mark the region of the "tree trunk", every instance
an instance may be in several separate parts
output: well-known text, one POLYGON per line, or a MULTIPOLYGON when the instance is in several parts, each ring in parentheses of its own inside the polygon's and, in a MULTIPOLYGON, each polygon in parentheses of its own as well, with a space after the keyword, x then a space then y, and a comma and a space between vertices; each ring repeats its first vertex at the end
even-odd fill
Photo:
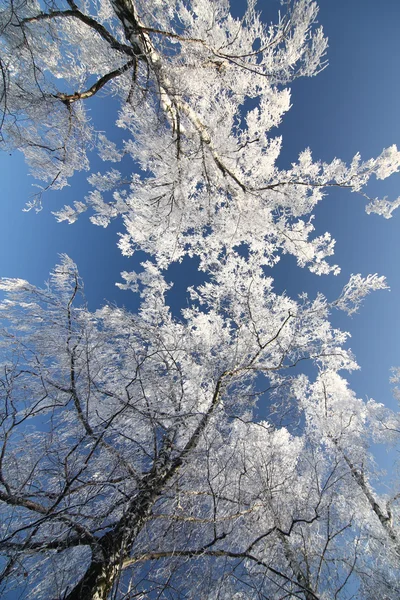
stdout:
POLYGON ((113 528, 98 540, 98 544, 92 548, 92 558, 91 563, 83 577, 75 587, 65 596, 65 600, 106 600, 121 572, 124 560, 128 557, 135 541, 151 513, 153 507, 160 495, 165 485, 175 473, 181 464, 181 460, 175 459, 162 467, 158 472, 153 471, 143 478, 140 491, 130 503, 125 515, 121 519, 113 528))

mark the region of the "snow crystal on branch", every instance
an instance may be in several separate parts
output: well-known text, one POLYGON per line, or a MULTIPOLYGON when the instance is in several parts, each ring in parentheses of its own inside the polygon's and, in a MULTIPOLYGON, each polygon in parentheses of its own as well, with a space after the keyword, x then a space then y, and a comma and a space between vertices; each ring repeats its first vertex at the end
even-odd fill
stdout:
POLYGON ((335 307, 351 315, 357 312, 364 298, 372 291, 383 289, 389 289, 384 276, 370 275, 364 278, 359 274, 354 275, 352 274, 348 282, 345 286, 338 300, 334 303, 335 307))
POLYGON ((376 199, 372 200, 366 207, 367 214, 375 213, 387 219, 390 219, 394 210, 400 206, 400 197, 395 200, 391 203, 386 197, 380 200, 376 199))

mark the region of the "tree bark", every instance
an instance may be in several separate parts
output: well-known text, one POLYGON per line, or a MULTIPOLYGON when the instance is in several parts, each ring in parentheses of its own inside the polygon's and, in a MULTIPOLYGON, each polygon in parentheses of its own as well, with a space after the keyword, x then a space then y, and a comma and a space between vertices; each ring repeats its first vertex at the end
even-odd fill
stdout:
POLYGON ((125 515, 121 519, 112 529, 99 539, 95 547, 92 547, 92 561, 85 574, 76 586, 65 596, 65 600, 106 600, 121 571, 123 561, 128 557, 133 545, 151 512, 152 508, 159 497, 162 490, 181 464, 181 461, 175 460, 156 474, 152 473, 144 477, 141 490, 129 505, 125 515))

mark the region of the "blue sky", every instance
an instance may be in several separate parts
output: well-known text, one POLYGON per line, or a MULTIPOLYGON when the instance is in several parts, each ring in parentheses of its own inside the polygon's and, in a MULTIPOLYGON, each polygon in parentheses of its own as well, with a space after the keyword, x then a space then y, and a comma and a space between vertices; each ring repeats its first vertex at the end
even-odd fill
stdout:
MULTIPOLYGON (((280 165, 286 167, 307 145, 312 149, 314 157, 329 161, 336 156, 348 160, 359 150, 364 158, 378 155, 384 147, 397 143, 400 147, 400 124, 398 114, 400 91, 398 68, 400 61, 400 2, 396 0, 321 0, 319 20, 329 38, 328 67, 317 77, 295 81, 292 87, 292 107, 278 133, 283 135, 283 152, 280 165)), ((390 366, 400 364, 400 321, 398 311, 400 296, 400 210, 389 222, 377 216, 365 214, 363 198, 335 189, 317 209, 315 223, 318 234, 329 230, 337 240, 335 261, 342 266, 342 274, 337 277, 317 277, 297 267, 291 258, 285 256, 274 273, 277 289, 295 296, 304 290, 313 295, 319 290, 334 300, 351 273, 379 273, 387 276, 392 292, 379 292, 369 297, 361 311, 351 319, 336 314, 333 321, 352 333, 351 347, 363 369, 351 377, 351 385, 361 397, 372 397, 393 406, 388 380, 390 366)), ((84 280, 89 307, 93 309, 108 300, 134 309, 138 303, 134 296, 115 287, 120 271, 134 269, 137 261, 122 257, 116 245, 118 232, 123 229, 117 220, 106 230, 90 224, 86 214, 74 225, 58 224, 51 212, 84 196, 89 187, 82 174, 71 181, 71 186, 61 192, 49 192, 44 198, 44 208, 40 214, 22 212, 25 203, 34 191, 21 155, 0 155, 2 216, 0 223, 0 276, 21 277, 41 286, 56 262, 59 253, 67 253, 76 261, 84 280)), ((176 281, 175 290, 170 296, 175 310, 181 301, 185 287, 196 280, 193 263, 171 268, 171 278, 176 281)), ((100 130, 109 118, 110 101, 103 98, 92 99, 90 104, 94 121, 100 130)), ((393 199, 400 195, 400 177, 396 176, 387 181, 372 185, 368 191, 393 199)), ((261 0, 259 5, 271 20, 279 8, 278 0, 261 0)), ((233 8, 239 10, 239 0, 233 8)))

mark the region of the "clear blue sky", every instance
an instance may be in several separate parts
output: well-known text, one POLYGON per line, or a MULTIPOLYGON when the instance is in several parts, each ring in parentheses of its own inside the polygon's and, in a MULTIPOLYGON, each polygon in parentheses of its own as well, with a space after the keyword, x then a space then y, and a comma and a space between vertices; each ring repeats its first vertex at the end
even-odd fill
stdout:
MULTIPOLYGON (((292 87, 292 107, 279 131, 284 137, 281 165, 286 166, 307 146, 311 147, 314 157, 329 160, 336 156, 348 160, 359 150, 364 158, 378 155, 384 147, 400 142, 399 102, 400 94, 399 68, 400 60, 400 2, 395 0, 321 0, 319 20, 329 38, 328 68, 317 77, 296 81, 292 87)), ((333 301, 352 272, 385 274, 393 291, 370 295, 359 314, 350 319, 336 315, 333 320, 352 333, 351 346, 363 369, 351 377, 352 386, 361 397, 370 397, 393 405, 388 381, 390 365, 400 365, 400 320, 398 310, 400 302, 400 210, 389 222, 375 215, 366 216, 362 197, 335 190, 318 208, 315 222, 318 232, 330 231, 337 240, 335 261, 342 266, 340 277, 318 277, 297 268, 292 259, 285 256, 274 273, 277 288, 294 296, 303 291, 313 294, 320 289, 333 301)), ((103 304, 105 299, 133 308, 138 304, 132 294, 118 290, 115 286, 120 271, 134 269, 137 261, 122 257, 116 245, 118 232, 122 230, 121 222, 115 222, 106 230, 93 226, 84 214, 74 226, 56 222, 51 212, 84 196, 89 187, 81 175, 72 180, 70 187, 61 192, 50 192, 44 198, 44 209, 40 214, 21 212, 33 190, 21 155, 2 154, 0 158, 2 215, 0 222, 0 276, 21 277, 41 286, 56 262, 59 253, 67 253, 76 261, 84 279, 87 298, 91 309, 103 304)), ((176 311, 185 288, 195 280, 193 269, 188 263, 171 269, 171 277, 176 281, 175 292, 170 297, 176 311)), ((109 117, 109 99, 91 99, 92 117, 99 130, 109 117)), ((400 176, 370 187, 371 194, 388 195, 391 200, 400 195, 400 176)), ((261 0, 260 5, 271 20, 279 8, 278 0, 261 0)), ((240 10, 240 2, 236 0, 234 9, 240 10)))

